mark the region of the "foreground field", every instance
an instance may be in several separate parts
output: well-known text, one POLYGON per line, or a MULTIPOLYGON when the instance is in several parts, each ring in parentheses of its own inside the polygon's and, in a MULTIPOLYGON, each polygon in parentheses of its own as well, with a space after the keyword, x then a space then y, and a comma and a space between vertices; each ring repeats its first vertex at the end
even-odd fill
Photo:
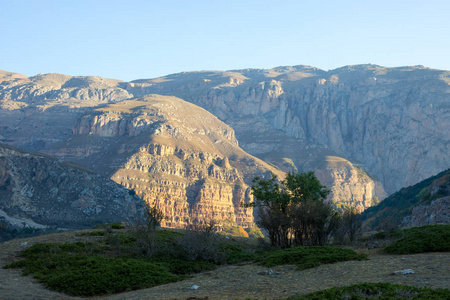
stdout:
MULTIPOLYGON (((369 260, 357 261, 349 261, 323 265, 307 270, 297 271, 295 266, 290 265, 276 266, 270 268, 254 264, 232 265, 221 266, 214 270, 194 275, 190 278, 180 281, 150 288, 109 296, 97 297, 104 299, 185 299, 191 297, 214 299, 237 299, 256 298, 263 299, 284 298, 299 293, 307 293, 337 286, 342 286, 364 282, 387 282, 421 287, 446 288, 450 285, 450 253, 427 253, 408 255, 390 255, 380 254, 373 250, 360 250, 369 254, 369 260), (393 275, 394 271, 413 268, 414 274, 400 275, 393 275), (189 289, 195 285, 199 289, 189 289)), ((0 299, 78 299, 60 293, 49 291, 29 276, 21 276, 21 269, 0 269, 0 299)), ((94 237, 71 232, 57 235, 50 235, 18 240, 14 240, 0 244, 0 262, 2 266, 16 259, 15 255, 25 248, 35 243, 70 242, 85 241, 94 237)))

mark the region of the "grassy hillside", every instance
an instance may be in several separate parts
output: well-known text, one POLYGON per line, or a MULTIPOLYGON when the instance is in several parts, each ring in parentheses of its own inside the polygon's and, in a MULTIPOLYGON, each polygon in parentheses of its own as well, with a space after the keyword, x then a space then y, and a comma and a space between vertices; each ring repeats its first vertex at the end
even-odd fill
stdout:
POLYGON ((366 230, 379 230, 386 224, 397 225, 402 221, 404 217, 408 216, 416 205, 423 204, 429 204, 432 200, 449 195, 450 177, 450 169, 447 170, 420 182, 412 186, 404 188, 388 197, 378 205, 370 208, 363 212, 362 216, 364 221, 363 225, 366 230))
POLYGON ((226 238, 207 226, 196 230, 178 231, 149 229, 148 227, 137 227, 125 228, 116 223, 88 231, 73 233, 79 238, 85 237, 84 241, 57 243, 37 243, 19 253, 22 259, 2 267, 5 268, 23 268, 22 275, 32 275, 49 289, 77 296, 89 296, 113 294, 146 288, 186 279, 195 273, 213 270, 219 265, 230 264, 245 264, 255 262, 268 267, 293 263, 300 270, 342 261, 367 259, 367 255, 359 254, 352 250, 333 247, 298 247, 285 250, 260 250, 255 239, 226 238))

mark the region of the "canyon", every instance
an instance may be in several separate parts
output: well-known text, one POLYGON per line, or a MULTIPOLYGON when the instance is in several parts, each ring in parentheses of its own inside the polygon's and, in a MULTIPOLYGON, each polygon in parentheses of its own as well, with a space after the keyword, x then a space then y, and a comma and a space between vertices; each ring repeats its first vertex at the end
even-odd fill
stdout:
POLYGON ((308 66, 281 67, 267 70, 262 69, 186 72, 153 79, 144 79, 128 82, 91 76, 71 76, 59 74, 42 74, 32 77, 0 70, 0 141, 26 150, 43 152, 79 164, 134 190, 148 202, 158 204, 169 217, 164 225, 171 227, 182 226, 194 218, 215 218, 242 226, 249 231, 254 221, 254 212, 239 205, 251 201, 250 187, 253 176, 265 176, 273 172, 282 177, 284 172, 313 170, 322 183, 332 189, 329 199, 339 207, 349 205, 363 211, 402 187, 408 186, 450 167, 449 147, 450 133, 450 72, 430 69, 421 66, 388 68, 372 65, 357 65, 326 71, 308 66))

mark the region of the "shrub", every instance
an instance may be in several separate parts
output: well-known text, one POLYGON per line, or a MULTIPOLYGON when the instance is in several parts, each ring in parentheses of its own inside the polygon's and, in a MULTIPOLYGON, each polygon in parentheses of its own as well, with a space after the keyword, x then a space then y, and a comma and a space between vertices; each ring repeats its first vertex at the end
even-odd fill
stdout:
POLYGON ((105 231, 91 231, 87 232, 84 232, 79 235, 81 236, 103 236, 107 234, 107 232, 105 231))
POLYGON ((109 294, 150 287, 183 279, 191 273, 214 269, 215 264, 204 261, 188 261, 166 256, 149 259, 144 257, 107 257, 106 247, 98 244, 77 242, 70 244, 36 244, 22 252, 20 256, 25 258, 21 260, 5 266, 5 268, 24 268, 23 275, 32 275, 50 289, 78 296, 89 296, 109 294))
POLYGON ((226 263, 231 264, 240 263, 249 261, 253 261, 255 259, 255 255, 247 252, 241 247, 239 246, 226 243, 222 243, 220 247, 220 251, 226 254, 226 263))
POLYGON ((384 249, 386 252, 392 254, 408 254, 428 252, 441 252, 450 251, 450 225, 430 225, 428 226, 416 227, 395 232, 395 236, 402 237, 384 249))
POLYGON ((362 230, 362 220, 361 216, 358 212, 355 207, 344 207, 342 213, 336 222, 336 225, 333 231, 333 236, 335 244, 353 244, 361 236, 362 230))
POLYGON ((216 223, 212 220, 208 222, 202 222, 194 219, 194 223, 188 225, 184 235, 176 239, 176 244, 185 252, 181 255, 186 259, 191 260, 203 260, 216 263, 224 263, 226 260, 226 254, 220 249, 222 238, 217 231, 216 223))
POLYGON ((343 287, 336 287, 304 295, 298 295, 287 298, 290 300, 326 300, 331 299, 335 300, 354 299, 412 299, 437 300, 442 299, 442 300, 450 298, 450 291, 447 289, 439 289, 421 288, 410 286, 387 283, 361 283, 343 287))
POLYGON ((150 258, 158 254, 159 249, 156 240, 156 229, 164 218, 164 213, 155 206, 157 205, 152 206, 147 203, 147 209, 144 216, 144 220, 139 220, 132 230, 134 237, 136 241, 135 246, 135 252, 138 254, 142 254, 150 258))
POLYGON ((124 229, 125 227, 123 224, 119 223, 112 223, 111 226, 112 229, 124 229))
POLYGON ((10 265, 9 267, 24 267, 23 275, 31 274, 50 289, 78 296, 89 296, 116 293, 143 288, 151 287, 157 285, 180 280, 179 276, 172 274, 165 268, 151 262, 129 258, 111 258, 99 256, 92 256, 85 254, 71 254, 67 252, 52 253, 48 253, 43 252, 42 255, 35 255, 19 262, 10 265))
POLYGON ((314 172, 300 173, 293 173, 289 172, 281 182, 278 181, 276 175, 272 175, 271 179, 266 180, 255 177, 253 181, 255 184, 251 187, 255 202, 243 206, 256 206, 260 207, 259 218, 258 225, 267 231, 272 245, 282 248, 288 248, 292 246, 291 236, 294 236, 294 245, 323 245, 327 242, 329 235, 334 227, 336 222, 336 215, 330 205, 324 201, 330 192, 330 190, 320 184, 319 180, 315 177, 314 172))
POLYGON ((338 261, 357 260, 363 260, 367 259, 367 255, 363 254, 359 254, 352 250, 333 247, 321 246, 302 246, 294 248, 270 251, 259 255, 256 260, 260 262, 260 264, 270 267, 278 265, 289 264, 295 264, 299 270, 315 267, 322 264, 340 262, 338 261))

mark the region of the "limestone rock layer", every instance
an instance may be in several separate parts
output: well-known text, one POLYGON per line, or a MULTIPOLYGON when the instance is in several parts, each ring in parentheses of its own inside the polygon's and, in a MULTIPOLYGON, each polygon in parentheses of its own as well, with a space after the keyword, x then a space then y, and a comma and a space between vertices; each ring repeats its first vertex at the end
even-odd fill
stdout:
POLYGON ((338 204, 353 205, 362 210, 402 187, 410 185, 450 167, 449 147, 450 133, 450 74, 446 71, 428 69, 422 66, 389 68, 372 65, 358 65, 327 71, 308 66, 280 67, 268 70, 250 69, 221 72, 216 71, 186 72, 153 79, 124 82, 92 76, 78 77, 59 74, 42 74, 29 78, 20 74, 0 71, 0 141, 29 150, 46 152, 64 159, 70 159, 139 191, 144 196, 165 204, 171 218, 168 222, 184 222, 182 216, 200 214, 218 214, 223 220, 235 211, 230 220, 249 220, 250 213, 218 202, 236 203, 247 199, 251 176, 271 170, 267 165, 257 172, 253 167, 265 165, 260 160, 244 154, 243 150, 285 171, 294 170, 301 171, 314 170, 323 183, 332 189, 331 199, 338 204), (173 95, 202 107, 216 116, 215 120, 198 113, 194 106, 179 106, 165 99, 144 108, 135 107, 133 98, 149 94, 173 95), (217 118, 229 125, 217 123, 217 118), (176 192, 175 186, 182 187, 176 192))
POLYGON ((202 220, 214 220, 225 226, 241 226, 249 230, 254 224, 253 208, 243 208, 242 204, 252 202, 249 185, 254 176, 267 176, 272 172, 284 174, 260 160, 249 155, 239 148, 233 129, 203 109, 175 97, 152 95, 100 107, 90 112, 79 116, 73 123, 71 140, 54 145, 48 152, 85 165, 90 165, 94 171, 110 176, 113 180, 136 192, 150 205, 155 205, 163 211, 166 217, 161 224, 165 227, 182 227, 195 219, 202 220), (75 150, 81 143, 84 147, 95 151, 79 153, 75 150))
POLYGON ((334 151, 336 155, 361 164, 367 172, 375 176, 389 194, 401 188, 418 182, 449 167, 450 115, 450 72, 430 69, 421 66, 388 68, 372 65, 345 66, 328 72, 307 66, 282 67, 266 70, 251 69, 222 72, 208 71, 176 74, 153 80, 137 80, 126 86, 127 90, 135 95, 150 93, 172 94, 205 108, 235 128, 241 147, 250 153, 262 158, 277 145, 277 141, 263 134, 274 129, 305 143, 306 147, 299 144, 298 152, 307 151, 312 144, 334 151), (264 136, 264 144, 248 136, 247 128, 259 127, 256 133, 264 136), (242 120, 250 120, 244 126, 242 120))

